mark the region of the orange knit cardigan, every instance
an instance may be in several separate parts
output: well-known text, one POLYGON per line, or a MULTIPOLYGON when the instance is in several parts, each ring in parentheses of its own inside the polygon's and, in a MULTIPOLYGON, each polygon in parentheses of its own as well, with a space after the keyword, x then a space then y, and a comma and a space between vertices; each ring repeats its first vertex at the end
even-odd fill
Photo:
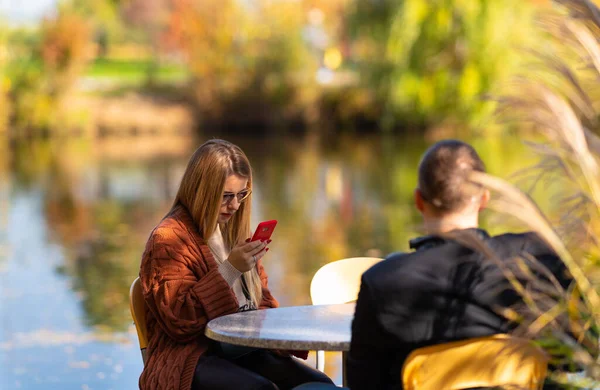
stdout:
MULTIPOLYGON (((218 270, 218 265, 205 242, 201 237, 188 211, 180 205, 163 219, 151 234, 142 257, 140 277, 144 297, 147 305, 146 320, 148 331, 148 359, 139 381, 140 389, 145 390, 171 389, 176 390, 190 390, 196 365, 199 358, 207 349, 209 341, 204 334, 206 324, 216 317, 237 312, 238 303, 233 291, 218 270)), ((256 265, 262 282, 263 297, 259 309, 278 307, 278 303, 268 290, 267 277, 260 260, 256 265)))

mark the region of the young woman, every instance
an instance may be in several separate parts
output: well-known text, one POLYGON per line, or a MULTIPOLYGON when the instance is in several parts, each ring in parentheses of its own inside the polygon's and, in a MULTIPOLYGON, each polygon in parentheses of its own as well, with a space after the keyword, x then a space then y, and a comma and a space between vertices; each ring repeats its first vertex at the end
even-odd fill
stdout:
POLYGON ((301 363, 285 352, 243 348, 211 341, 204 334, 206 324, 214 318, 239 311, 274 308, 279 305, 268 289, 267 278, 261 260, 268 250, 268 242, 249 242, 252 183, 252 172, 248 159, 239 147, 222 140, 210 140, 198 148, 189 161, 172 208, 150 235, 141 261, 140 278, 147 307, 148 359, 139 382, 141 390, 168 389, 288 389, 303 383, 314 381, 332 383, 324 374, 301 363))

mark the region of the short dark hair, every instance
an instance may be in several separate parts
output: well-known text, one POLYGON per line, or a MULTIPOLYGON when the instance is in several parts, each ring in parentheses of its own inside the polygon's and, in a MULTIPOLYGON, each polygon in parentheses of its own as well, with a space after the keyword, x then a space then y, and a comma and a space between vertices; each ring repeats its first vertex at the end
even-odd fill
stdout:
POLYGON ((442 140, 431 146, 424 154, 418 168, 418 187, 423 198, 440 212, 445 213, 458 211, 465 207, 472 197, 480 193, 483 188, 469 181, 469 175, 474 171, 485 172, 485 165, 473 147, 466 143, 458 140, 442 140))

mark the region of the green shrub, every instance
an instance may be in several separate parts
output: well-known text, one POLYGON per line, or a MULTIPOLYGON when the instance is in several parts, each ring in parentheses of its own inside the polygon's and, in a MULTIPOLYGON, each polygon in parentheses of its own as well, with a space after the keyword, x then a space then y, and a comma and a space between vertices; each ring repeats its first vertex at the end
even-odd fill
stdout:
POLYGON ((354 47, 355 57, 366 85, 372 85, 381 114, 383 124, 388 128, 403 126, 423 128, 448 122, 458 125, 477 126, 493 112, 493 104, 485 100, 485 96, 510 77, 519 64, 519 49, 533 39, 532 8, 528 3, 521 0, 446 0, 442 1, 420 0, 403 0, 363 1, 357 0, 351 16, 355 40, 354 47))

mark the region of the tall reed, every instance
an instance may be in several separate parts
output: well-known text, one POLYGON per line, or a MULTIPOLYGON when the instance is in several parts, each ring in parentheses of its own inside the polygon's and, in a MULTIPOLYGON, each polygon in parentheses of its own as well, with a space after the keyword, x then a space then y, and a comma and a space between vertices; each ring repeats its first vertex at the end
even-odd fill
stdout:
POLYGON ((537 134, 530 146, 541 156, 540 163, 528 171, 529 177, 550 176, 559 196, 553 199, 553 210, 541 210, 529 195, 506 181, 484 174, 473 175, 473 180, 494 191, 493 209, 517 219, 540 236, 560 257, 574 281, 569 288, 563 288, 541 264, 532 258, 518 259, 509 266, 498 259, 481 243, 469 238, 465 238, 500 264, 514 287, 523 297, 524 305, 504 313, 521 322, 517 331, 542 340, 554 357, 553 377, 564 381, 566 371, 574 366, 585 371, 576 378, 593 383, 600 384, 600 356, 598 342, 600 323, 600 295, 599 291, 600 271, 600 155, 600 94, 600 10, 589 0, 557 0, 552 8, 540 16, 539 24, 548 39, 539 43, 539 48, 533 51, 535 68, 516 80, 512 89, 499 99, 499 118, 529 129, 527 134, 537 134))

